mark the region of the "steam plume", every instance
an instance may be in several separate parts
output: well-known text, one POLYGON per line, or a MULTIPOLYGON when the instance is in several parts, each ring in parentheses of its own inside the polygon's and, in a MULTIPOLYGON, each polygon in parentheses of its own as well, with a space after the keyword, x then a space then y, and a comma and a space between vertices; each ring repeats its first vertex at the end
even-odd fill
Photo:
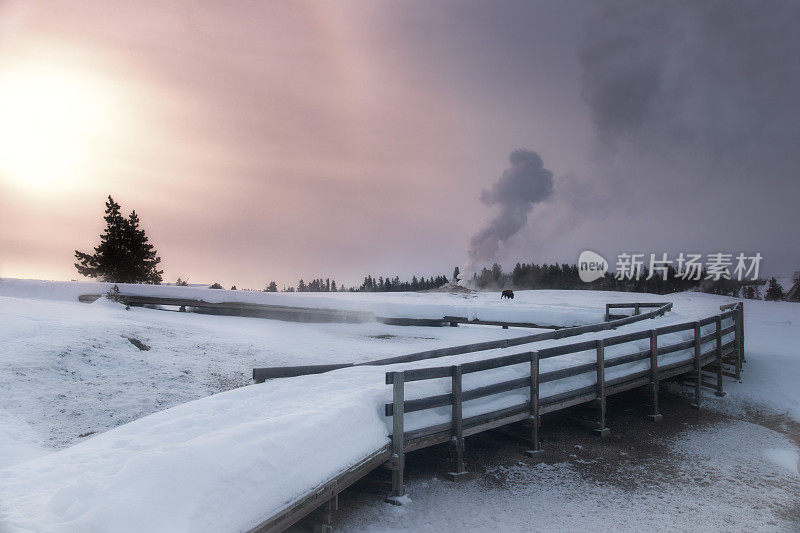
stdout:
POLYGON ((476 233, 470 239, 467 263, 464 268, 464 275, 469 276, 482 266, 486 265, 497 257, 501 244, 505 243, 519 231, 526 223, 529 215, 535 204, 549 198, 553 192, 553 172, 545 168, 542 158, 535 151, 521 149, 512 151, 509 158, 511 165, 491 187, 482 191, 481 200, 487 206, 499 205, 501 211, 491 220, 487 226, 476 233))

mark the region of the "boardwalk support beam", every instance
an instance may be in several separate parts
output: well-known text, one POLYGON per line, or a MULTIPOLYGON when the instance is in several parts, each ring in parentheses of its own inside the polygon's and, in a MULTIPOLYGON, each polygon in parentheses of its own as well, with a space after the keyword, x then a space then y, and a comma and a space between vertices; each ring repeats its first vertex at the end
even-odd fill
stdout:
POLYGON ((721 397, 725 396, 725 392, 723 391, 722 344, 722 323, 721 318, 718 314, 715 318, 715 326, 716 330, 715 333, 716 349, 716 388, 715 395, 721 397))
POLYGON ((701 357, 701 327, 699 322, 694 322, 694 377, 694 401, 690 406, 696 409, 699 409, 701 405, 702 393, 702 384, 701 357))
POLYGON ((530 439, 531 449, 525 452, 527 455, 532 456, 542 451, 539 436, 540 421, 539 406, 539 356, 538 351, 531 351, 530 356, 530 415, 528 419, 528 423, 530 427, 530 439))
POLYGON ((604 372, 605 368, 604 351, 604 339, 598 339, 596 344, 597 366, 596 374, 597 384, 598 420, 597 424, 594 430, 601 438, 606 438, 610 433, 610 429, 606 427, 606 407, 605 384, 605 379, 604 372))
POLYGON ((392 454, 389 465, 392 470, 392 491, 390 496, 387 500, 389 503, 400 504, 399 498, 405 496, 404 481, 404 377, 404 372, 393 372, 393 421, 392 444, 392 454))
POLYGON ((658 357, 657 330, 650 330, 650 374, 652 397, 652 413, 648 417, 654 422, 660 422, 663 418, 659 411, 659 387, 658 364, 657 355, 658 357))
POLYGON ((741 302, 737 307, 734 319, 736 325, 735 330, 736 358, 735 372, 737 381, 741 381, 742 362, 744 361, 744 343, 743 310, 741 302))
POLYGON ((452 428, 452 436, 451 440, 453 463, 453 470, 445 474, 446 478, 452 481, 464 481, 472 477, 470 473, 466 470, 464 463, 464 445, 462 407, 462 370, 460 365, 453 365, 451 369, 452 393, 452 408, 451 412, 452 428))

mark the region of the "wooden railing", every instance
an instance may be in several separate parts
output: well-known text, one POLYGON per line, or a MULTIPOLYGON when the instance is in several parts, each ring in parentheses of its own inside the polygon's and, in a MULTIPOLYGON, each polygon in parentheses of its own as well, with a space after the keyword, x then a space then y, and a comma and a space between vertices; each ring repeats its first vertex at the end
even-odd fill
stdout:
MULTIPOLYGON (((613 329, 639 321, 662 316, 672 309, 673 304, 668 301, 659 303, 607 304, 605 321, 581 326, 567 327, 555 330, 509 339, 503 339, 424 351, 360 363, 343 363, 323 365, 286 366, 254 368, 252 375, 255 382, 260 383, 270 379, 321 373, 353 366, 383 366, 393 364, 407 363, 436 358, 502 348, 506 348, 548 340, 556 340, 588 333, 598 332, 613 329), (635 305, 642 309, 647 308, 653 310, 646 312, 608 320, 608 305, 620 307, 631 307, 635 305)), ((494 325, 503 325, 500 321, 494 325)))
MULTIPOLYGON (((649 385, 652 391, 653 419, 660 419, 658 400, 660 381, 688 374, 694 385, 694 407, 700 407, 702 386, 709 388, 719 395, 724 395, 722 377, 726 375, 739 380, 744 356, 743 306, 739 303, 721 307, 721 313, 700 320, 619 335, 447 366, 420 368, 386 373, 386 383, 393 386, 393 401, 385 405, 385 415, 392 418, 392 444, 393 496, 403 496, 404 454, 409 451, 449 441, 453 444, 454 465, 450 477, 454 479, 467 474, 463 460, 464 437, 507 424, 527 420, 530 426, 531 454, 540 449, 539 436, 540 416, 588 402, 596 402, 597 418, 593 423, 594 429, 604 436, 609 433, 605 423, 607 396, 631 389, 649 385), (522 389, 527 390, 527 400, 508 407, 467 417, 462 416, 464 402, 522 389), (465 390, 462 383, 464 375, 527 363, 529 370, 518 378, 496 382, 465 390), (450 377, 450 392, 418 398, 406 399, 407 383, 450 377), (409 413, 432 410, 450 405, 450 420, 407 431, 406 418, 409 413), (540 373, 540 361, 555 357, 589 351, 595 351, 596 356, 592 361, 540 373), (544 384, 587 374, 592 375, 595 383, 558 392, 542 397, 539 388, 544 384), (620 365, 648 360, 648 368, 631 372, 611 379, 606 379, 606 370, 620 365), (632 347, 632 351, 607 358, 606 351, 609 347, 645 340, 649 339, 649 348, 632 347), (659 339, 666 335, 692 331, 691 339, 660 346, 659 339), (665 355, 693 349, 691 358, 662 363, 665 355), (704 381, 703 369, 713 371, 714 382, 704 381), (703 346, 713 342, 713 346, 703 351, 703 346), (731 366, 734 372, 726 371, 725 365, 731 366)), ((607 324, 643 317, 641 309, 655 304, 610 304, 607 309, 634 307, 634 315, 607 324)))
POLYGON ((627 318, 627 317, 632 316, 641 315, 641 309, 662 307, 663 303, 632 302, 634 303, 606 303, 605 321, 627 318), (633 311, 632 315, 623 314, 621 315, 615 315, 611 313, 611 309, 632 309, 633 311))

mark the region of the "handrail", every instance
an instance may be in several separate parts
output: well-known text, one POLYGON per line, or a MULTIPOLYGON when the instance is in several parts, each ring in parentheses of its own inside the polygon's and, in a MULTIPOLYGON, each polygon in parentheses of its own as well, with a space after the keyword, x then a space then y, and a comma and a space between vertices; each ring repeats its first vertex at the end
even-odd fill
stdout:
MULTIPOLYGON (((732 309, 700 321, 651 329, 647 332, 650 339, 650 349, 605 359, 604 348, 613 345, 613 339, 643 340, 647 337, 641 331, 595 340, 596 360, 561 369, 539 373, 539 352, 531 351, 504 357, 507 362, 513 357, 530 363, 529 375, 463 391, 462 375, 465 369, 479 371, 479 361, 445 368, 453 381, 450 393, 435 396, 437 407, 452 405, 451 420, 434 426, 408 431, 404 430, 405 411, 412 412, 426 408, 413 409, 422 399, 405 400, 405 375, 411 371, 395 372, 395 378, 387 381, 393 384, 393 403, 400 407, 391 411, 392 423, 391 443, 364 457, 361 461, 294 499, 280 511, 250 531, 257 532, 283 530, 337 495, 342 490, 381 464, 392 470, 392 496, 401 496, 404 492, 403 476, 405 452, 450 440, 454 445, 455 469, 446 475, 453 480, 466 473, 463 459, 464 437, 507 424, 526 420, 530 422, 532 451, 539 450, 538 434, 541 415, 584 402, 599 400, 602 406, 602 417, 598 431, 605 431, 605 396, 650 383, 654 394, 654 416, 658 416, 658 381, 690 372, 716 362, 718 392, 722 390, 722 375, 735 376, 722 371, 722 362, 735 365, 737 379, 744 359, 743 308, 740 302, 732 309), (695 350, 694 360, 658 365, 657 358, 662 348, 671 349, 674 345, 658 348, 657 336, 695 329, 693 344, 698 343, 701 348, 710 335, 700 335, 699 328, 712 323, 714 327, 715 346, 705 351, 695 350), (522 388, 530 389, 529 400, 519 404, 464 418, 462 410, 463 402, 522 388), (539 384, 594 371, 601 377, 596 383, 573 390, 540 397, 539 384), (622 364, 646 359, 650 357, 650 369, 608 380, 604 376, 604 369, 622 364), (735 333, 734 341, 722 343, 723 335, 735 333), (722 319, 733 318, 734 325, 722 328, 722 319)), ((708 385, 697 371, 697 388, 708 385)))
MULTIPOLYGON (((398 455, 393 476, 401 478, 398 486, 402 487, 403 452, 451 440, 458 451, 453 476, 465 474, 462 456, 464 436, 528 418, 532 426, 531 443, 534 451, 538 449, 538 428, 541 415, 590 401, 599 401, 600 419, 594 428, 603 435, 609 431, 605 426, 605 396, 649 384, 653 391, 654 417, 658 417, 658 381, 690 373, 695 385, 695 405, 700 406, 701 387, 709 387, 722 396, 722 375, 740 379, 741 365, 744 360, 743 303, 720 306, 720 313, 698 320, 614 336, 518 353, 449 366, 419 368, 385 373, 385 382, 394 386, 393 402, 384 404, 384 414, 393 418, 392 447, 398 455), (463 402, 520 389, 529 389, 530 393, 527 400, 509 407, 463 419, 461 411, 463 402), (465 391, 462 384, 463 374, 523 364, 530 363, 529 375, 486 384, 465 391), (452 406, 451 423, 440 423, 406 432, 402 430, 404 414, 448 406, 452 406), (405 399, 405 382, 451 377, 453 383, 450 392, 419 398, 405 399), (596 372, 595 384, 540 397, 539 384, 596 372), (581 352, 596 350, 595 360, 541 373, 538 365, 542 359, 581 352), (649 368, 606 380, 605 370, 613 366, 650 359, 649 368), (646 351, 638 347, 632 352, 605 359, 606 347, 648 339, 650 346, 646 351), (694 354, 692 358, 659 365, 658 356, 693 348, 694 354), (658 337, 693 330, 692 339, 659 347, 658 337), (703 380, 703 368, 712 364, 717 377, 716 385, 703 380), (723 365, 733 366, 735 373, 724 372, 723 365), (714 330, 703 335, 702 328, 712 325, 714 330), (734 339, 723 343, 725 336, 734 334, 734 339), (725 319, 732 319, 732 325, 723 327, 725 319), (705 345, 714 342, 712 347, 704 349, 705 345)), ((618 308, 628 304, 608 304, 618 308)))
MULTIPOLYGON (((383 366, 395 364, 415 362, 423 360, 501 348, 505 348, 547 340, 556 340, 573 336, 618 328, 625 325, 663 315, 671 310, 674 305, 670 302, 651 302, 635 304, 605 304, 609 305, 628 305, 654 309, 645 313, 640 313, 632 316, 580 326, 566 327, 561 329, 509 339, 503 339, 430 350, 359 363, 342 363, 338 368, 343 368, 353 366, 383 366)), ((253 378, 256 383, 260 383, 268 379, 323 373, 337 368, 330 368, 336 365, 306 365, 297 367, 265 367, 253 369, 253 378)))

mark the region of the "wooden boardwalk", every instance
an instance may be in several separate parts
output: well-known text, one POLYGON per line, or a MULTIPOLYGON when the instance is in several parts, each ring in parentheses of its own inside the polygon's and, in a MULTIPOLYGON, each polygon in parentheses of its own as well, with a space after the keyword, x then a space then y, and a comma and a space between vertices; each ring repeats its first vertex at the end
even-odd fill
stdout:
MULTIPOLYGON (((560 329, 561 326, 523 322, 488 321, 454 316, 438 318, 392 317, 378 316, 371 312, 365 311, 260 304, 237 302, 208 302, 197 299, 131 295, 122 293, 118 296, 122 302, 130 306, 176 307, 179 311, 214 315, 259 318, 306 323, 360 323, 377 321, 388 325, 437 327, 454 326, 461 324, 499 326, 505 329, 509 327, 547 329, 560 329)), ((97 294, 79 295, 79 302, 92 303, 103 295, 97 294)))
MULTIPOLYGON (((392 470, 392 492, 388 501, 400 499, 405 493, 403 474, 407 452, 443 443, 451 443, 453 464, 448 477, 456 481, 470 476, 463 459, 465 437, 513 423, 526 422, 529 432, 529 454, 534 455, 541 449, 539 430, 543 415, 582 405, 593 406, 596 417, 587 424, 602 438, 609 433, 606 423, 606 397, 628 390, 645 387, 651 392, 651 417, 655 422, 661 419, 658 400, 660 382, 673 379, 689 379, 693 387, 693 406, 700 408, 703 387, 723 396, 723 376, 739 380, 744 359, 743 305, 739 303, 720 307, 720 313, 699 320, 574 343, 515 353, 456 365, 411 369, 386 373, 386 383, 392 387, 392 402, 384 406, 385 413, 392 421, 391 442, 288 504, 285 508, 254 528, 250 532, 283 531, 317 509, 323 509, 322 519, 317 525, 322 531, 330 528, 330 511, 336 507, 338 493, 380 465, 392 470), (516 390, 526 391, 527 400, 509 407, 468 417, 463 416, 463 403, 516 390), (463 375, 528 364, 528 372, 519 378, 491 383, 464 390, 463 375), (450 407, 450 420, 410 431, 405 431, 405 417, 410 413, 443 408, 450 407), (437 379, 450 379, 450 392, 421 398, 406 399, 406 383, 437 379), (540 360, 587 351, 595 351, 596 360, 540 373, 540 360), (583 375, 593 376, 594 383, 542 396, 540 385, 583 375), (612 379, 606 379, 606 370, 620 365, 643 362, 647 368, 630 372, 612 379), (650 346, 645 351, 633 345, 624 354, 606 358, 606 348, 613 346, 622 346, 647 339, 650 346), (670 344, 659 343, 666 335, 690 331, 692 339, 670 344), (664 356, 691 349, 692 357, 667 363, 664 356)), ((607 324, 640 320, 663 314, 667 304, 614 304, 606 309, 607 324), (640 309, 648 305, 657 311, 615 319, 609 309, 640 309)), ((581 332, 602 331, 610 328, 593 325, 596 329, 581 332)), ((567 329, 542 335, 564 334, 567 329)), ((453 355, 445 350, 438 357, 453 355)), ((430 355, 409 360, 431 359, 430 355)))

